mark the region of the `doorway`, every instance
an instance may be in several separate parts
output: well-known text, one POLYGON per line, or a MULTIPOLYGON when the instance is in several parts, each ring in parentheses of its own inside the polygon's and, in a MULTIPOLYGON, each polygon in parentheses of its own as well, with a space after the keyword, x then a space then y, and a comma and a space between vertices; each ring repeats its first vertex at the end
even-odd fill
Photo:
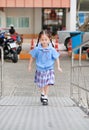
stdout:
POLYGON ((45 8, 43 9, 42 10, 42 29, 46 29, 52 33, 52 35, 55 35, 58 29, 59 30, 63 30, 65 28, 65 24, 66 22, 65 21, 66 17, 65 13, 66 14, 65 10, 66 11, 64 8, 45 8))

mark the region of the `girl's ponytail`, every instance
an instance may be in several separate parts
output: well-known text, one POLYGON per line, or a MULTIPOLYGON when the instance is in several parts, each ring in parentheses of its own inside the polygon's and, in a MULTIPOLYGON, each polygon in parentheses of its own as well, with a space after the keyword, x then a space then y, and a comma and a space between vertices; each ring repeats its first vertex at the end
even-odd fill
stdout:
POLYGON ((54 45, 52 41, 52 39, 50 39, 50 41, 52 45, 53 48, 54 46, 54 45))
POLYGON ((40 39, 42 34, 43 34, 43 31, 41 31, 38 36, 38 38, 36 46, 38 46, 39 42, 40 39))
POLYGON ((37 47, 39 43, 39 38, 37 41, 36 47, 37 47))

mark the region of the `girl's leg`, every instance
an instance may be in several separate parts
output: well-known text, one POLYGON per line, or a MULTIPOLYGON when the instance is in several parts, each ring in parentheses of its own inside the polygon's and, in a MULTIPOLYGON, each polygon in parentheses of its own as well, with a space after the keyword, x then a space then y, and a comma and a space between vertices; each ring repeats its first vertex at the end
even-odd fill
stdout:
POLYGON ((48 85, 44 87, 44 93, 47 97, 49 90, 49 86, 48 85))
POLYGON ((46 95, 48 95, 49 87, 48 85, 40 89, 42 95, 48 96, 46 95))
POLYGON ((41 94, 44 95, 45 94, 44 90, 44 86, 43 88, 40 88, 41 94))

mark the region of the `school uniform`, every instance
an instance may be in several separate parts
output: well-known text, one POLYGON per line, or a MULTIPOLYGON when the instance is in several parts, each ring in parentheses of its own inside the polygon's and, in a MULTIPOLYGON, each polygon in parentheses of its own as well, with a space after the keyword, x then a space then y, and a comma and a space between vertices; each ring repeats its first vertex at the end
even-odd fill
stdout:
POLYGON ((54 64, 55 60, 61 55, 56 51, 56 49, 52 47, 51 42, 47 48, 43 48, 41 44, 38 44, 38 46, 34 48, 34 49, 30 51, 30 53, 32 56, 32 57, 36 59, 36 67, 35 78, 34 82, 38 84, 36 85, 40 88, 44 87, 48 85, 53 85, 55 81, 54 70, 54 64))

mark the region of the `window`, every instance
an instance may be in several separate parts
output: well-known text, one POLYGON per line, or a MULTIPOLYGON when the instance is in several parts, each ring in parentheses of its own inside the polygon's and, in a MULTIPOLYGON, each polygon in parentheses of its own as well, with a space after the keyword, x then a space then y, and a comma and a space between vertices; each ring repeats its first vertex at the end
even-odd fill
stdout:
POLYGON ((12 23, 14 26, 15 27, 17 27, 17 18, 13 17, 7 17, 6 22, 8 28, 12 23))
POLYGON ((20 28, 24 28, 27 27, 25 28, 29 27, 29 18, 21 17, 18 19, 18 25, 20 28))
POLYGON ((14 27, 19 28, 28 28, 29 26, 29 17, 7 17, 6 22, 8 28, 12 23, 14 26, 14 27))
POLYGON ((54 34, 55 34, 57 30, 62 30, 63 28, 64 26, 65 28, 65 23, 62 21, 65 21, 65 9, 59 8, 44 8, 42 11, 42 21, 43 29, 47 29, 53 33, 54 34))

